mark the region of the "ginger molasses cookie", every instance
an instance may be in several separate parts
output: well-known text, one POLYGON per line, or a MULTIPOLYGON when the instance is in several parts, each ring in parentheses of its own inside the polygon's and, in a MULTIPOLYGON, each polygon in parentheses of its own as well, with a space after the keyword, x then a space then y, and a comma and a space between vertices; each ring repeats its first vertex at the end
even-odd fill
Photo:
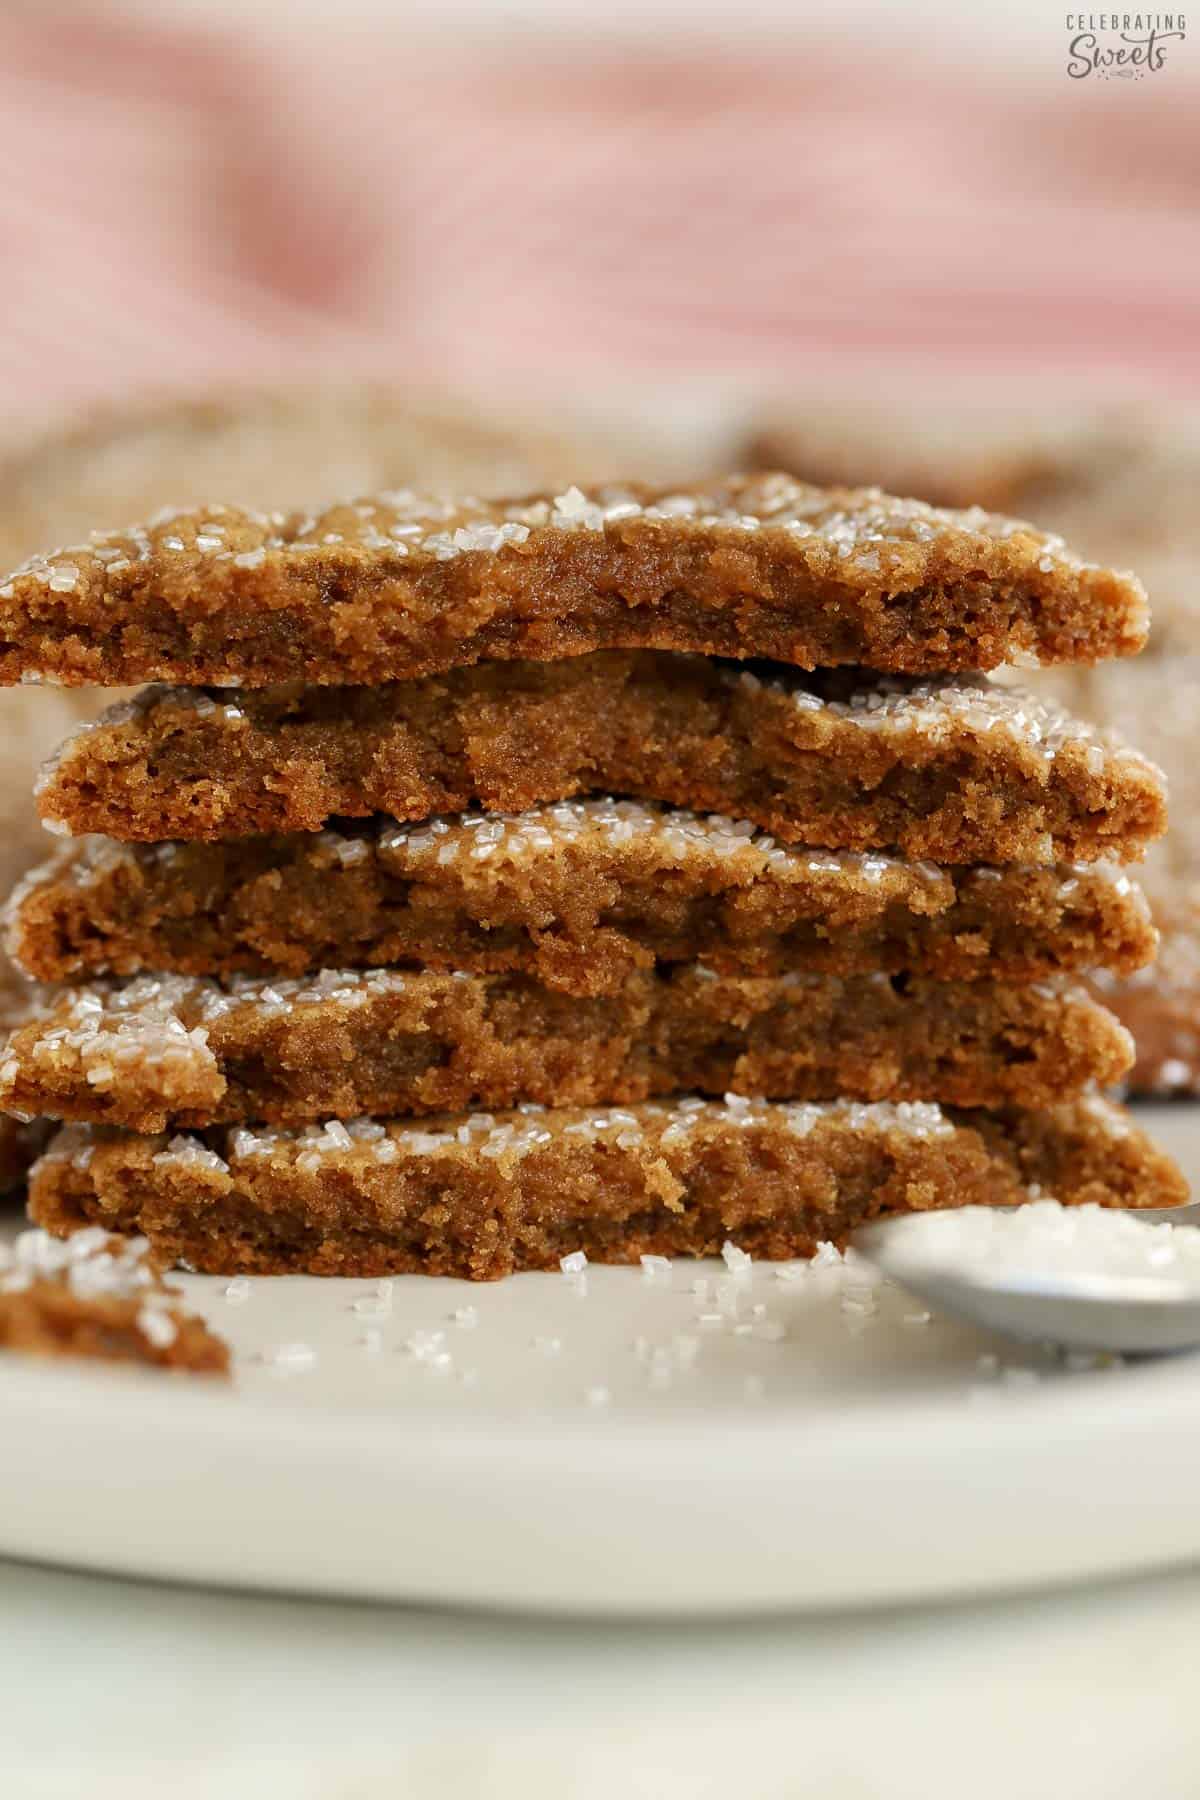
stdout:
POLYGON ((509 812, 591 791, 617 792, 747 819, 787 841, 853 851, 885 849, 942 862, 1084 860, 1099 855, 1130 859, 1166 827, 1164 786, 1153 765, 1114 736, 1084 727, 1057 706, 977 677, 878 677, 846 670, 807 675, 761 662, 752 668, 666 652, 598 652, 553 663, 484 664, 421 680, 370 687, 221 690, 150 688, 66 741, 44 772, 38 787, 41 817, 55 829, 103 832, 120 840, 209 839, 322 828, 330 819, 385 813, 407 820, 478 806, 509 812))
POLYGON ((85 544, 31 560, 0 586, 0 683, 33 677, 73 685, 161 681, 256 687, 277 683, 360 684, 407 679, 491 659, 553 660, 597 649, 653 648, 780 660, 804 668, 856 665, 898 673, 988 670, 1004 661, 1091 662, 1140 650, 1148 627, 1144 591, 1134 578, 1082 562, 1059 539, 995 514, 941 510, 874 490, 821 489, 775 476, 738 476, 678 491, 613 486, 504 501, 436 501, 404 491, 310 513, 266 514, 223 505, 163 514, 145 526, 96 534, 85 544))
POLYGON ((149 1137, 85 1125, 63 1127, 31 1176, 31 1215, 56 1235, 90 1223, 147 1235, 156 1255, 214 1273, 304 1273, 369 1277, 409 1271, 489 1280, 522 1268, 549 1268, 580 1248, 593 1260, 629 1263, 644 1254, 714 1254, 728 1237, 758 1258, 810 1256, 822 1240, 842 1241, 856 1226, 889 1213, 976 1204, 1010 1204, 1044 1193, 1068 1203, 1161 1207, 1185 1202, 1186 1184, 1170 1162, 1117 1106, 1088 1096, 1045 1112, 954 1112, 932 1104, 775 1103, 732 1097, 724 1101, 685 1099, 620 1108, 457 1115, 428 1121, 363 1119, 294 1131, 275 1127, 149 1137))
POLYGON ((665 971, 637 970, 612 994, 580 999, 527 977, 328 970, 313 978, 213 982, 177 976, 149 976, 69 990, 13 1035, 0 1063, 0 1105, 14 1112, 126 1126, 142 1132, 259 1120, 292 1123, 324 1118, 508 1109, 525 1100, 553 1106, 637 1102, 680 1091, 733 1092, 786 1099, 938 1100, 961 1106, 1042 1106, 1122 1075, 1133 1057, 1129 1035, 1082 988, 1056 979, 1027 986, 935 982, 921 977, 787 975, 763 978, 720 976, 702 965, 686 964, 665 971))
POLYGON ((469 814, 407 826, 379 819, 357 829, 213 843, 118 844, 104 837, 72 840, 18 886, 8 904, 8 948, 20 967, 39 980, 60 981, 100 974, 301 974, 322 968, 411 966, 482 973, 525 972, 568 992, 599 995, 620 985, 633 968, 697 960, 730 974, 914 972, 950 979, 1022 980, 1098 964, 1128 973, 1151 959, 1157 942, 1144 899, 1131 879, 1110 864, 947 868, 880 855, 792 848, 727 818, 625 801, 588 800, 506 815, 469 814))
POLYGON ((24 1231, 12 1245, 0 1244, 0 1349, 38 1356, 95 1358, 219 1376, 228 1375, 229 1351, 224 1342, 181 1305, 177 1291, 162 1281, 149 1257, 146 1238, 111 1235, 94 1227, 74 1232, 64 1241, 39 1230, 24 1231))

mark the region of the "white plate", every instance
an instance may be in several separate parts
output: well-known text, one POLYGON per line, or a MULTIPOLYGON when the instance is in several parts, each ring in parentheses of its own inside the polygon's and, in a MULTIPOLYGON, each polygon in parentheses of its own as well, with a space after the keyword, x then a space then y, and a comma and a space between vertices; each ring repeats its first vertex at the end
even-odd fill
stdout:
MULTIPOLYGON (((408 1278, 394 1282, 390 1312, 372 1315, 376 1283, 257 1278, 239 1304, 215 1278, 186 1277, 187 1294, 236 1348, 236 1389, 99 1368, 4 1359, 0 1377, 0 1554, 205 1583, 567 1612, 685 1614, 772 1610, 980 1593, 1164 1565, 1200 1554, 1200 1355, 1135 1366, 1073 1367, 936 1317, 858 1271, 758 1266, 735 1282, 721 1265, 678 1262, 659 1280, 635 1270, 590 1269, 585 1291, 556 1273, 483 1286, 408 1278)), ((1147 1109, 1160 1140, 1200 1177, 1200 1107, 1147 1109)))

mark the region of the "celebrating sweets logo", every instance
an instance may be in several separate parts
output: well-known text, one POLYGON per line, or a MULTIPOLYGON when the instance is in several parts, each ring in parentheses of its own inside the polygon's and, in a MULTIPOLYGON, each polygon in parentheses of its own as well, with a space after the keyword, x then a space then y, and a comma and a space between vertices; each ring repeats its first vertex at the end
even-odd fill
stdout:
POLYGON ((1100 79, 1139 80, 1164 68, 1169 48, 1186 38, 1185 14, 1113 13, 1085 14, 1072 12, 1066 16, 1069 39, 1067 73, 1074 80, 1095 76, 1100 79))

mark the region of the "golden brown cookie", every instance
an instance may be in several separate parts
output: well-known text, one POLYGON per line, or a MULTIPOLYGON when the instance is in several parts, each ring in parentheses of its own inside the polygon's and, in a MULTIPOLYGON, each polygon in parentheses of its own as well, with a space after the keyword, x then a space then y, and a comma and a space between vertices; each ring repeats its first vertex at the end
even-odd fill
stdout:
POLYGON ((617 486, 503 502, 440 502, 401 492, 308 514, 261 514, 224 506, 178 511, 30 562, 0 586, 0 683, 38 677, 70 685, 156 680, 251 687, 298 680, 319 684, 373 684, 498 659, 550 660, 603 648, 656 648, 780 660, 807 668, 854 664, 897 673, 991 668, 1008 659, 1087 663, 1139 651, 1146 637, 1146 596, 1136 579, 1080 562, 1061 542, 1018 522, 981 512, 951 513, 869 490, 819 490, 781 476, 735 477, 679 492, 617 486))
POLYGON ((228 1375, 229 1351, 225 1343, 179 1304, 176 1290, 163 1282, 148 1259, 146 1239, 108 1235, 103 1229, 92 1228, 69 1235, 66 1243, 37 1229, 23 1232, 12 1245, 0 1244, 0 1349, 47 1357, 84 1357, 220 1376, 228 1375))
POLYGON ((386 971, 324 971, 319 977, 218 983, 168 975, 86 987, 49 999, 37 1018, 14 1034, 0 1062, 0 1105, 14 1112, 121 1125, 140 1131, 262 1120, 291 1123, 376 1113, 412 1114, 509 1108, 525 1100, 553 1106, 637 1102, 686 1089, 793 1099, 938 1100, 959 1106, 1046 1105, 1122 1075, 1133 1057, 1129 1036, 1083 989, 1059 980, 1020 987, 871 976, 720 977, 698 964, 666 971, 637 970, 611 995, 579 1000, 523 976, 472 976, 386 971))
POLYGON ((621 1109, 458 1115, 430 1121, 361 1120, 298 1132, 274 1128, 148 1138, 91 1126, 64 1126, 31 1176, 31 1215, 55 1234, 97 1221, 112 1230, 146 1233, 157 1255, 207 1271, 373 1276, 409 1271, 489 1280, 520 1268, 547 1268, 580 1248, 593 1260, 629 1263, 644 1254, 712 1254, 729 1238, 754 1256, 810 1256, 821 1240, 843 1241, 858 1225, 890 1213, 977 1204, 1010 1204, 1042 1192, 1069 1203, 1157 1207, 1183 1203, 1188 1191, 1177 1170, 1118 1107, 1087 1096, 1047 1112, 954 1113, 933 1105, 678 1100, 621 1109))
POLYGON ((100 837, 72 840, 20 884, 9 902, 9 951, 26 973, 49 982, 107 973, 300 974, 325 967, 413 966, 481 973, 524 972, 580 995, 610 992, 637 966, 702 959, 724 974, 911 972, 951 979, 1024 979, 1097 964, 1127 972, 1149 960, 1157 943, 1140 890, 1112 865, 948 869, 881 856, 787 848, 727 819, 621 801, 593 799, 507 816, 474 814, 412 826, 375 822, 356 830, 210 844, 121 845, 100 837))
POLYGON ((1059 708, 980 678, 869 677, 855 670, 801 675, 776 665, 740 666, 666 652, 600 652, 555 663, 487 664, 417 681, 364 687, 245 691, 149 688, 67 741, 43 772, 38 791, 42 818, 59 830, 103 832, 122 840, 207 839, 320 828, 330 820, 382 813, 413 820, 473 805, 509 812, 591 791, 618 792, 748 819, 785 840, 838 849, 884 849, 943 862, 1088 860, 1099 855, 1130 859, 1166 826, 1165 796, 1158 772, 1136 751, 1078 724, 1059 708))

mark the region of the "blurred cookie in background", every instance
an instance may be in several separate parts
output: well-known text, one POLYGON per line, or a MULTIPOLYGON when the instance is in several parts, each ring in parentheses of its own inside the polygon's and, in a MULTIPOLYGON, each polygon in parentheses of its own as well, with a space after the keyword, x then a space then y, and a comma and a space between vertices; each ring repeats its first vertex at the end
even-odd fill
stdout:
POLYGON ((873 483, 949 506, 983 505, 1053 529, 1095 560, 1136 571, 1149 589, 1152 617, 1149 647, 1134 663, 1092 668, 1019 672, 1020 682, 1048 690, 1078 715, 1127 733, 1168 774, 1171 826, 1166 838, 1152 847, 1138 876, 1150 897, 1163 940, 1158 962, 1129 981, 1105 978, 1103 997, 1135 1035, 1139 1059, 1127 1082, 1132 1092, 1200 1093, 1200 762, 1195 749, 1200 707, 1200 420, 1127 405, 1103 407, 1062 396, 1001 397, 995 390, 931 405, 929 391, 896 390, 877 398, 817 397, 760 421, 744 453, 749 466, 778 467, 819 482, 873 483))
POLYGON ((494 423, 472 405, 425 397, 397 386, 364 384, 345 387, 286 388, 168 399, 126 412, 103 413, 43 439, 10 448, 0 459, 0 557, 9 568, 33 553, 84 536, 89 530, 120 526, 161 506, 227 501, 267 510, 296 508, 396 486, 487 495, 523 492, 569 476, 573 446, 536 425, 494 423))
MULTIPOLYGON (((1164 629, 1152 628, 1151 648, 1114 678, 1113 668, 1092 668, 1079 686, 1079 710, 1118 728, 1138 731, 1144 752, 1168 773, 1170 826, 1166 837, 1150 847, 1145 863, 1134 872, 1147 894, 1162 938, 1157 961, 1125 981, 1097 973, 1093 985, 1134 1035, 1139 1057, 1128 1081, 1133 1091, 1165 1094, 1200 1093, 1200 757, 1197 753, 1197 733, 1200 728, 1200 620, 1194 630, 1195 655, 1186 653, 1182 606, 1164 629)), ((1193 566, 1200 575, 1200 551, 1193 566)))
POLYGON ((1123 1082, 1130 1092, 1163 1096, 1196 1095, 1200 1090, 1200 906, 1194 894, 1176 903, 1156 898, 1153 907, 1162 937, 1157 961, 1131 977, 1120 978, 1103 971, 1093 972, 1089 984, 1102 1003, 1115 1013, 1134 1037, 1138 1062, 1123 1082))
POLYGON ((979 396, 939 398, 925 386, 860 400, 818 395, 789 413, 761 418, 744 452, 748 467, 781 468, 821 483, 871 484, 952 507, 979 505, 1053 529, 1098 562, 1136 570, 1150 592, 1152 611, 1151 656, 1168 646, 1191 648, 1200 634, 1200 598, 1195 579, 1200 560, 1200 514, 1194 503, 1200 479, 1200 417, 1171 416, 1129 403, 1105 406, 1081 400, 1076 392, 1007 398, 988 385, 979 396))

